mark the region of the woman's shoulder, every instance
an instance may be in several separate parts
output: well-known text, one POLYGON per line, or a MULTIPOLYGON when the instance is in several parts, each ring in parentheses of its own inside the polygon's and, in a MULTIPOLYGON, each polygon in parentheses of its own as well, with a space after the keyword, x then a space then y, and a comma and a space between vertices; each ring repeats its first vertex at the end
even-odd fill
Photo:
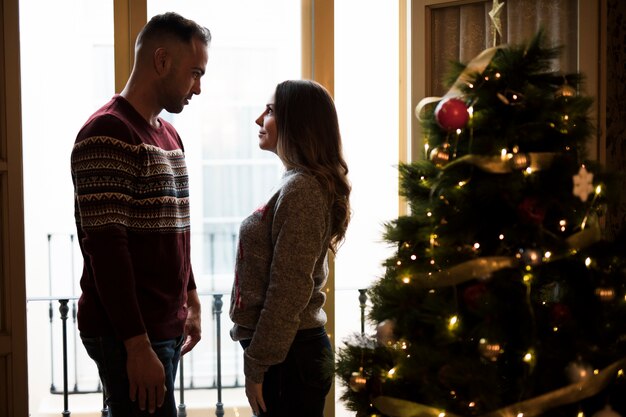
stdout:
POLYGON ((281 194, 283 198, 287 198, 291 197, 301 199, 322 201, 325 200, 323 190, 318 180, 313 175, 299 170, 293 169, 286 172, 283 178, 279 194, 281 194))

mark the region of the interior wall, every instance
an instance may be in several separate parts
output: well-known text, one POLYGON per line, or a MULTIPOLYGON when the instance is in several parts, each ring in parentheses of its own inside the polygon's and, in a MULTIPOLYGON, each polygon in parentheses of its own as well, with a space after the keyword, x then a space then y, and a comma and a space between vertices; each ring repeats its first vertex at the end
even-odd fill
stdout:
MULTIPOLYGON (((620 179, 619 194, 623 194, 626 189, 626 102, 624 98, 626 94, 626 3, 622 0, 607 0, 606 51, 606 166, 609 170, 619 172, 624 178, 620 179)), ((607 218, 607 231, 613 235, 626 223, 626 198, 622 197, 622 201, 614 212, 610 212, 607 218)))

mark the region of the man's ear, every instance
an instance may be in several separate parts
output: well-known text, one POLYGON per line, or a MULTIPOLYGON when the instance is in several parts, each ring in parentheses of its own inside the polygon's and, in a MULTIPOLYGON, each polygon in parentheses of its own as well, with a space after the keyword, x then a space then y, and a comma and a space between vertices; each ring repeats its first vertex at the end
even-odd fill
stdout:
POLYGON ((156 73, 160 75, 164 73, 168 70, 170 58, 168 53, 166 49, 162 47, 156 49, 153 55, 153 61, 156 73))

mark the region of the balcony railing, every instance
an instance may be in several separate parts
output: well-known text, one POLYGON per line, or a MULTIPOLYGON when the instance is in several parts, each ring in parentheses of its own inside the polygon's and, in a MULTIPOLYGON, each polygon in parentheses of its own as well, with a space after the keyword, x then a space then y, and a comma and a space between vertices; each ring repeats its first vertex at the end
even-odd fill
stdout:
MULTIPOLYGON (((38 359, 42 363, 49 363, 49 369, 37 369, 37 377, 49 380, 49 394, 63 399, 62 409, 58 412, 64 416, 70 416, 72 400, 83 394, 103 394, 96 367, 83 348, 78 333, 76 320, 78 296, 72 293, 76 284, 72 283, 68 296, 53 295, 28 298, 28 323, 31 335, 29 339, 29 363, 31 355, 49 355, 48 360, 38 359)), ((224 416, 223 390, 242 388, 245 381, 243 374, 243 353, 239 344, 232 341, 227 333, 232 325, 229 316, 223 314, 224 306, 228 306, 230 301, 230 291, 199 291, 202 308, 202 341, 190 352, 181 359, 176 379, 178 410, 178 417, 187 417, 186 393, 199 390, 211 390, 218 400, 212 405, 207 397, 206 409, 215 407, 215 416, 224 416)), ((354 320, 341 326, 356 330, 360 322, 361 333, 365 332, 365 312, 367 299, 365 290, 338 290, 335 297, 336 305, 349 309, 350 314, 336 314, 344 318, 351 315, 354 320)), ((92 410, 102 416, 107 416, 107 410, 102 397, 100 410, 92 410)), ((243 388, 239 404, 227 404, 228 407, 247 405, 243 388)), ((54 280, 53 266, 49 265, 49 279, 54 280)), ((70 237, 71 254, 76 242, 70 237)), ((50 281, 47 288, 52 294, 54 285, 50 281)), ((335 329, 338 334, 348 332, 335 329)), ((72 254, 71 264, 75 261, 72 254)))

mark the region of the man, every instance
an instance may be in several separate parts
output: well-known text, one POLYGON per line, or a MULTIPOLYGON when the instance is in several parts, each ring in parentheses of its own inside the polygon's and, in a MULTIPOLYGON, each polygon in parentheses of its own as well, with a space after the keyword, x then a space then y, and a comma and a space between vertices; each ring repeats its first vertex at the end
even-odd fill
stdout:
POLYGON ((201 92, 200 80, 205 72, 211 35, 209 30, 175 13, 167 13, 151 18, 136 39, 134 68, 123 91, 91 116, 78 134, 71 156, 72 177, 75 191, 75 212, 79 242, 84 259, 78 314, 78 325, 83 342, 91 358, 96 362, 106 395, 110 417, 148 415, 175 417, 174 383, 179 357, 192 349, 200 339, 200 305, 190 261, 190 229, 187 173, 182 142, 173 126, 158 116, 162 110, 179 114, 193 96, 201 92))

